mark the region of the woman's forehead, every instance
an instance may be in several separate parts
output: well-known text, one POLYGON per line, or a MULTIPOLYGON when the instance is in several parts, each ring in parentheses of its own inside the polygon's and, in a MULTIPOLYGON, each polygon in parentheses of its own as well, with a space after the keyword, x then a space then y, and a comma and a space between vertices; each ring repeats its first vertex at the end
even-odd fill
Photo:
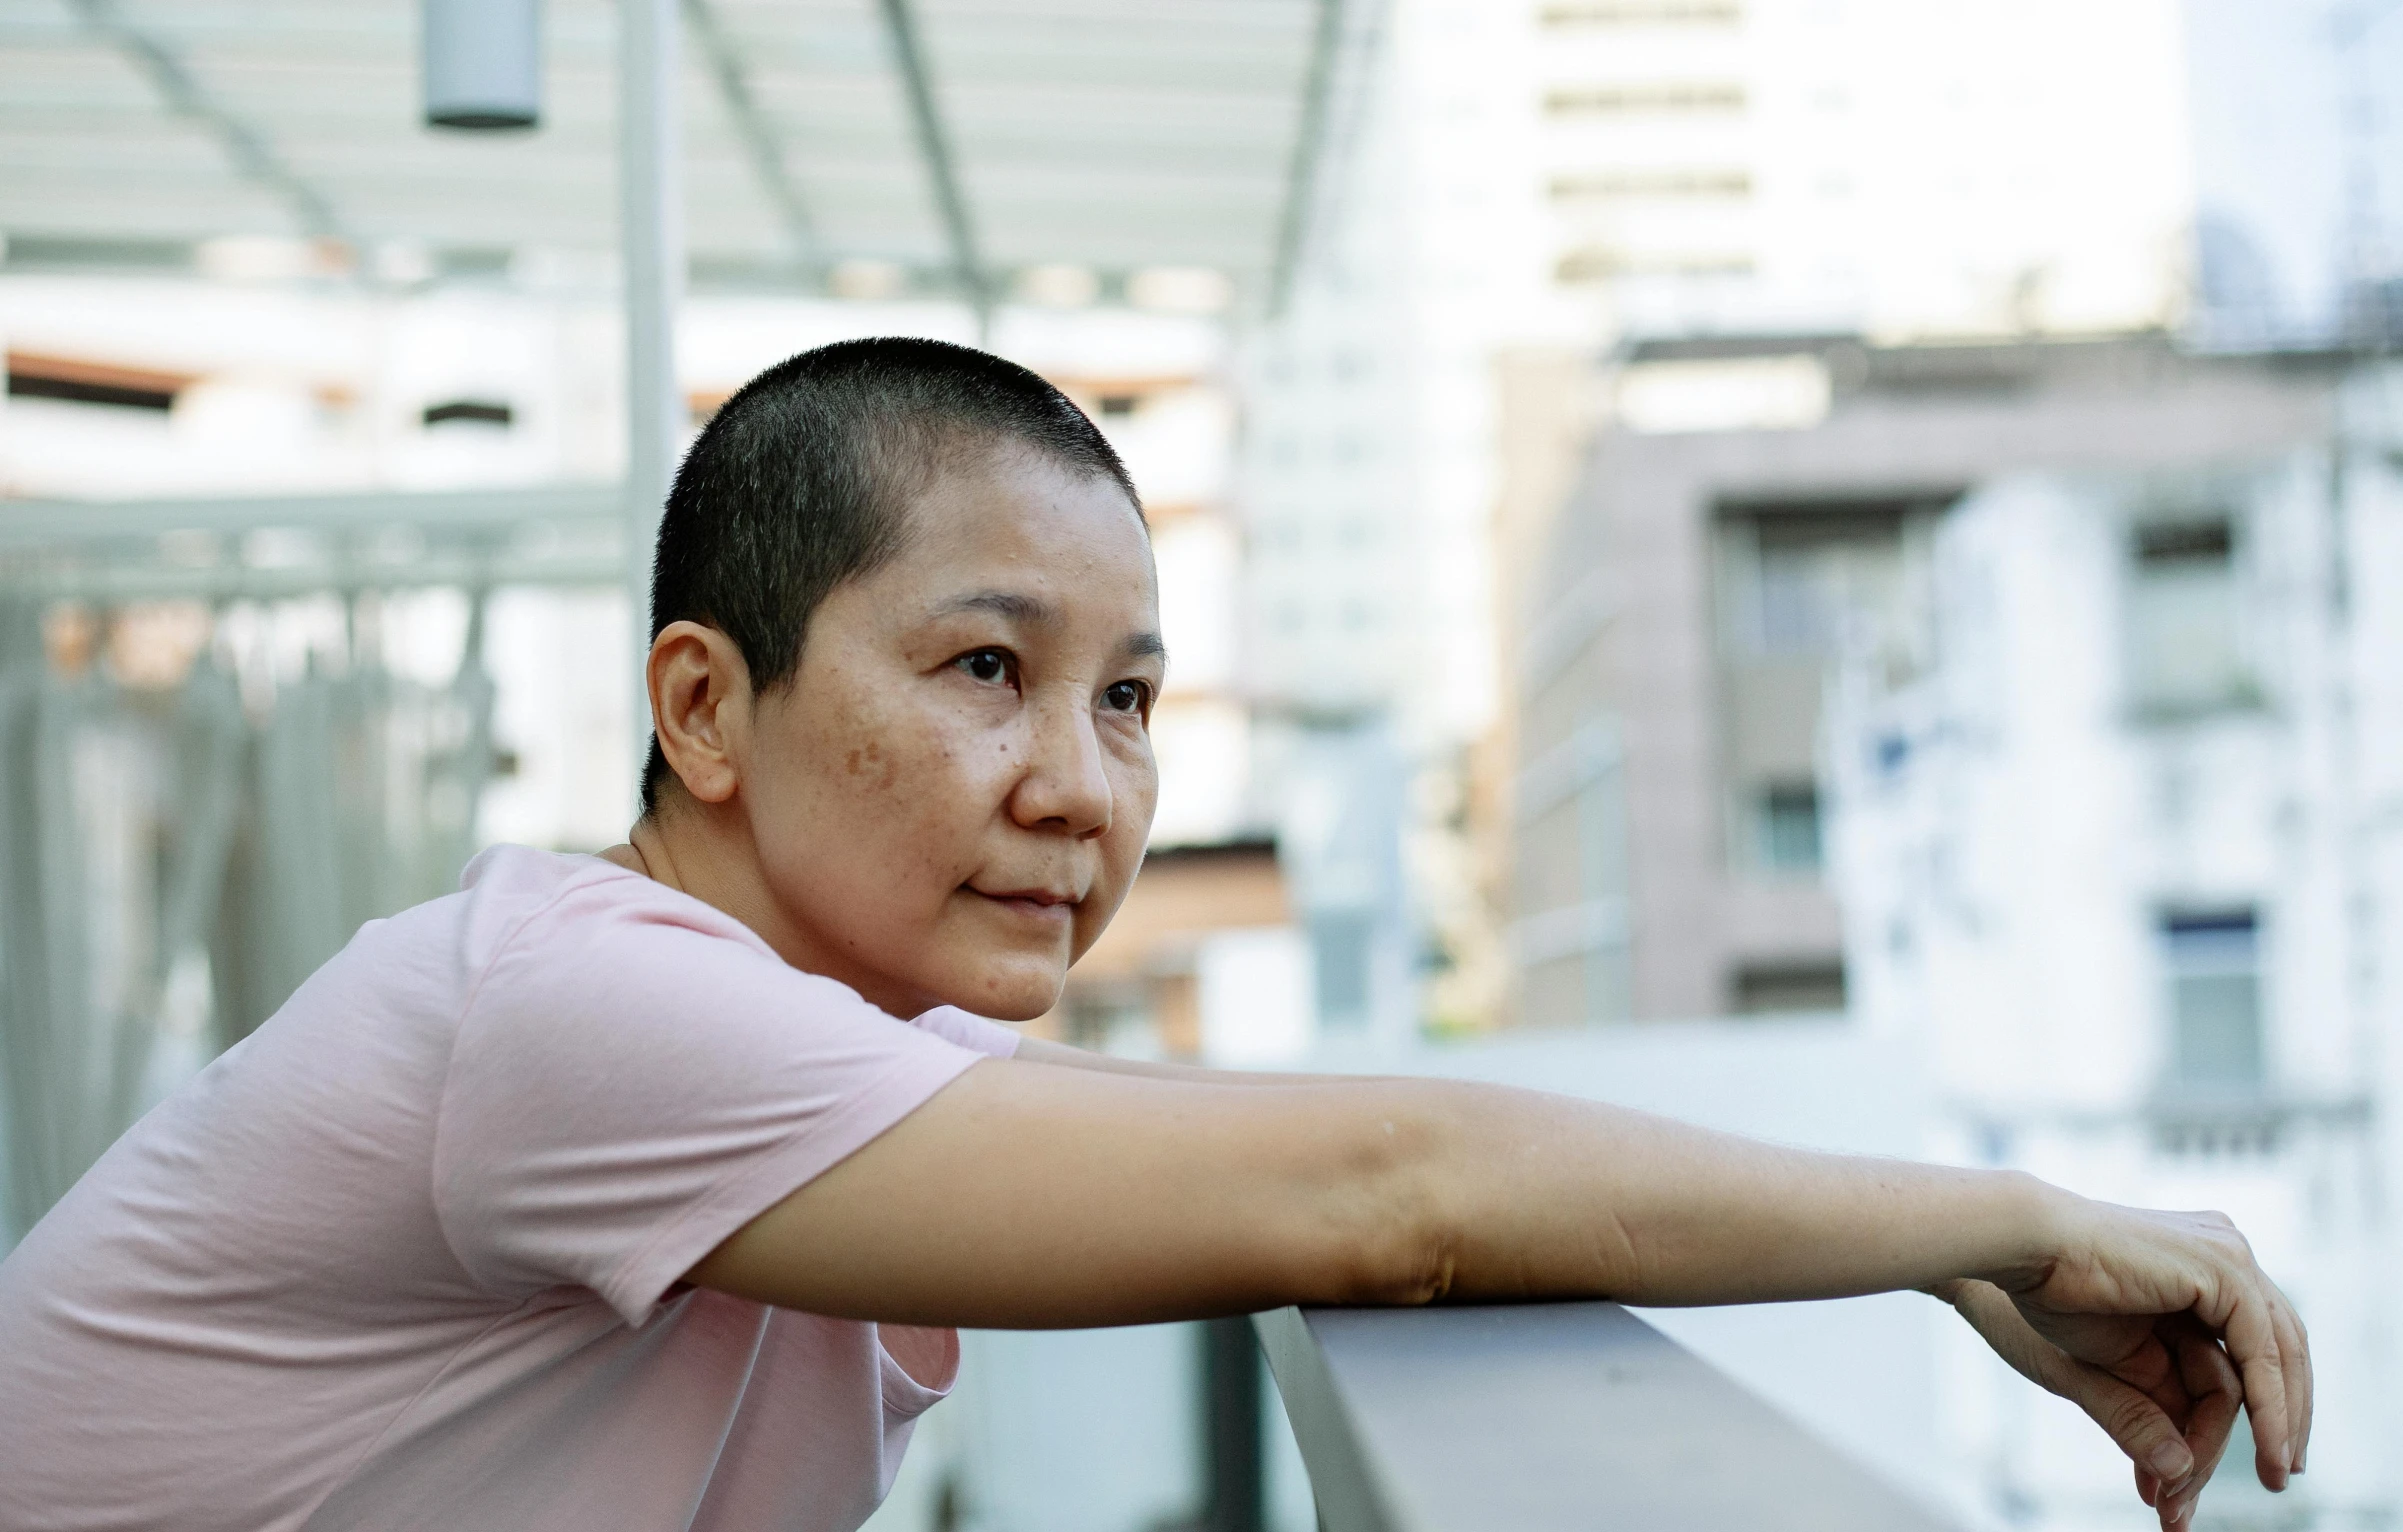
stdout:
POLYGON ((1107 478, 1077 473, 1039 459, 1015 455, 992 462, 986 470, 945 472, 912 502, 908 537, 888 569, 921 598, 946 604, 978 591, 1018 592, 1055 608, 1151 606, 1156 586, 1148 530, 1121 490, 1107 478))

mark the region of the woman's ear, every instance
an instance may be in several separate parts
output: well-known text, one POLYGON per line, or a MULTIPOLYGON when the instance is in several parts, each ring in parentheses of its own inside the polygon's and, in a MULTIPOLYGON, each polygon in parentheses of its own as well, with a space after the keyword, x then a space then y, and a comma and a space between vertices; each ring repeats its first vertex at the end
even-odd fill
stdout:
POLYGON ((738 649, 723 632, 682 619, 666 626, 653 641, 645 672, 656 733, 664 759, 692 798, 703 803, 722 803, 733 795, 741 777, 736 755, 752 701, 747 667, 738 649))

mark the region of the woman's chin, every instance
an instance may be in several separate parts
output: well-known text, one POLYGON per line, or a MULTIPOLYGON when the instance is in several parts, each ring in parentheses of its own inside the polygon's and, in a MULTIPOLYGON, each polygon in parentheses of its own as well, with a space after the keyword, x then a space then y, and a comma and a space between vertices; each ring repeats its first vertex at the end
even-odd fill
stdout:
POLYGON ((1064 986, 1064 975, 1055 965, 1000 961, 966 982, 942 987, 942 1002, 998 1022, 1028 1022, 1049 1013, 1059 1002, 1064 986))
POLYGON ((1031 1022, 1049 1013, 1058 1003, 1058 990, 1056 986, 1040 997, 1009 999, 996 998, 977 1005, 965 1005, 961 1007, 996 1021, 1015 1023, 1031 1022))

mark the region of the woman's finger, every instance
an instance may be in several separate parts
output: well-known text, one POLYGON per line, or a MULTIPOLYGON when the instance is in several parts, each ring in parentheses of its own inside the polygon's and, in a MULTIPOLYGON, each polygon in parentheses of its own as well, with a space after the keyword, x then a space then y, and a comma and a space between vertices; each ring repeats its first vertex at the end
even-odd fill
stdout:
MULTIPOLYGON (((2262 1485, 2274 1491, 2284 1489, 2291 1432, 2285 1376, 2286 1360, 2270 1302, 2249 1281, 2236 1286, 2223 1303, 2217 1326, 2227 1351, 2241 1378, 2245 1407, 2251 1421, 2255 1445, 2255 1471, 2262 1485)), ((2215 1317, 2207 1312, 2202 1315, 2209 1322, 2215 1317)))
MULTIPOLYGON (((2146 1392, 2093 1365, 2058 1354, 2056 1363, 2040 1381, 2084 1410, 2136 1464, 2140 1474, 2148 1470, 2158 1481, 2147 1504, 2160 1505, 2180 1489, 2193 1471, 2197 1460, 2175 1422, 2146 1392)), ((2145 1491, 2140 1477, 2139 1494, 2145 1491)))
POLYGON ((2260 1278, 2261 1302, 2277 1338, 2284 1428, 2277 1455, 2281 1486, 2291 1472, 2303 1446, 2302 1421, 2309 1391, 2305 1379, 2305 1345, 2299 1323, 2279 1292, 2264 1278, 2260 1278))
POLYGON ((2300 1471, 2307 1450, 2312 1406, 2312 1379, 2308 1341, 2301 1320, 2283 1294, 2264 1277, 2263 1281, 2279 1334, 2289 1410, 2290 1432, 2286 1463, 2289 1472, 2300 1471))
MULTIPOLYGON (((2295 1459, 2295 1472, 2305 1472, 2316 1405, 2316 1380, 2307 1332, 2303 1339, 2302 1355, 2304 1364, 2305 1398, 2301 1434, 2295 1459)), ((2301 1328, 2299 1314, 2296 1325, 2301 1328)))
POLYGON ((2217 1343, 2198 1326, 2183 1323, 2168 1336, 2181 1383, 2193 1403, 2186 1416, 2184 1438, 2195 1459, 2191 1488, 2197 1494, 2215 1470, 2232 1435, 2241 1402, 2241 1385, 2233 1365, 2217 1343))

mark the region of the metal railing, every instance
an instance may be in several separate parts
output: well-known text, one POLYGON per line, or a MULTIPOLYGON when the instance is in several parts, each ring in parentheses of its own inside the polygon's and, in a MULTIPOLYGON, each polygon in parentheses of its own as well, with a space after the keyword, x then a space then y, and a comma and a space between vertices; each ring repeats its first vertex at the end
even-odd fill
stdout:
POLYGON ((1324 1532, 1878 1532, 1950 1532, 1944 1521, 1824 1444, 1750 1392, 1614 1303, 1586 1302, 1413 1310, 1279 1310, 1254 1319, 1307 1468, 1324 1532))

